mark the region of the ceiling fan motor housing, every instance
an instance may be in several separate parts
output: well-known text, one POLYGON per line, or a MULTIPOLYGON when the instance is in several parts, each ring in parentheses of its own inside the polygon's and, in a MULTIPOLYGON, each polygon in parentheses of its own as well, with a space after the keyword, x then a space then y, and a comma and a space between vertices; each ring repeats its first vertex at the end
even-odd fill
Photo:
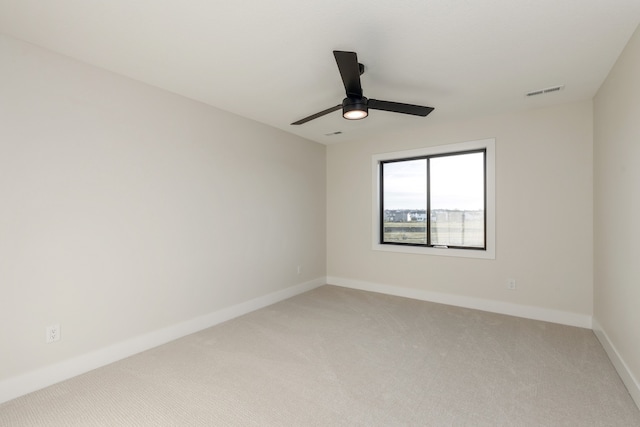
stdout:
POLYGON ((348 97, 343 99, 342 106, 343 114, 343 118, 351 120, 356 120, 361 119, 367 117, 368 113, 368 99, 365 97, 356 98, 352 97, 348 97))

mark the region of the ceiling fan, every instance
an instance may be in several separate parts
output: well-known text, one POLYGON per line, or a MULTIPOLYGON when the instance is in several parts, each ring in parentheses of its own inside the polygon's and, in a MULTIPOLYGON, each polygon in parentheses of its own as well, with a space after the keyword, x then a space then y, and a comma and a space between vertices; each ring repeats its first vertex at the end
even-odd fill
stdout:
POLYGON ((360 75, 364 74, 364 65, 358 62, 356 53, 345 51, 332 51, 336 60, 346 92, 346 98, 343 99, 342 103, 304 118, 290 124, 293 125, 300 125, 342 108, 344 119, 355 120, 362 119, 368 116, 368 109, 380 110, 419 116, 425 117, 435 109, 430 107, 372 99, 364 98, 360 80, 360 75))

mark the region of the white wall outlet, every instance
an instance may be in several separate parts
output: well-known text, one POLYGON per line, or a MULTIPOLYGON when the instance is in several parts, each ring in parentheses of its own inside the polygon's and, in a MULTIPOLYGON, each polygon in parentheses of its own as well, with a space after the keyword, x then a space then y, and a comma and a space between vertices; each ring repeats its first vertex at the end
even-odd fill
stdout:
POLYGON ((514 279, 508 279, 507 282, 507 289, 510 290, 515 290, 517 289, 516 284, 516 280, 514 279))
POLYGON ((51 343, 59 341, 61 337, 60 330, 60 324, 53 324, 55 325, 50 325, 46 327, 46 343, 51 343))
POLYGON ((302 271, 302 267, 303 266, 299 265, 297 267, 297 274, 300 275, 302 271))

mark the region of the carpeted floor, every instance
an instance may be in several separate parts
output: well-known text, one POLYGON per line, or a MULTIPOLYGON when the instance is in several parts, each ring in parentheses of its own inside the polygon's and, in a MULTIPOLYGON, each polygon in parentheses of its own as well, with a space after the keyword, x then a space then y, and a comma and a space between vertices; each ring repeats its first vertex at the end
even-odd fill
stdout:
POLYGON ((640 426, 640 413, 591 330, 577 328, 330 286, 323 287, 53 386, 0 405, 0 426, 397 426, 640 426))

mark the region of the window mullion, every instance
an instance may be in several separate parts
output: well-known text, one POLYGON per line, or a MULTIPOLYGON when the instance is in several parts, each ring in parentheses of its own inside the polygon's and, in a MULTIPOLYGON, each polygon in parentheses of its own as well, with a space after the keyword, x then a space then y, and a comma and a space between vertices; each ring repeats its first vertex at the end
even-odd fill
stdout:
POLYGON ((486 147, 483 152, 483 173, 484 187, 483 185, 484 191, 484 202, 483 211, 484 215, 483 228, 483 247, 486 251, 487 247, 487 195, 488 191, 487 184, 487 152, 486 147))
POLYGON ((380 162, 379 170, 380 172, 379 179, 380 185, 379 189, 380 207, 380 218, 379 243, 384 243, 385 241, 384 235, 385 231, 385 225, 384 192, 384 162, 380 162))
POLYGON ((426 244, 429 248, 431 245, 431 208, 430 185, 430 157, 427 157, 426 160, 426 212, 426 244))

